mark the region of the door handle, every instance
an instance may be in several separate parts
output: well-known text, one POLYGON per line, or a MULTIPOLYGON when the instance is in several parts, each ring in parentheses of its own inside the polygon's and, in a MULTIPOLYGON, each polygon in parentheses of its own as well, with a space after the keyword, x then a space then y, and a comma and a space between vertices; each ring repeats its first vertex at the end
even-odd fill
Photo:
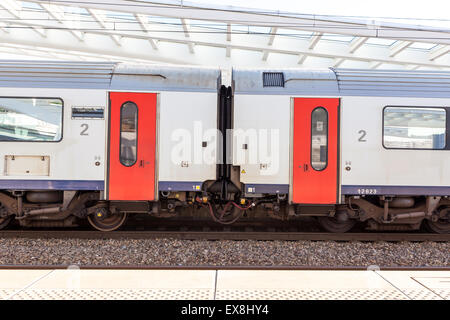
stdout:
POLYGON ((305 172, 308 171, 308 164, 304 164, 304 170, 305 172))
POLYGON ((150 162, 149 161, 141 160, 139 162, 139 167, 146 167, 144 166, 150 164, 150 162))

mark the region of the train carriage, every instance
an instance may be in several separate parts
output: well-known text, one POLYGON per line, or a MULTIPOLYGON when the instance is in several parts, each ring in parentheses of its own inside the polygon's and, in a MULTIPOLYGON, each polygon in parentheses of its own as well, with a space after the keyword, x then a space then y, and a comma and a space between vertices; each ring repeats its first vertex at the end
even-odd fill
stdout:
POLYGON ((450 114, 450 74, 446 72, 332 69, 324 70, 290 69, 273 70, 235 69, 233 73, 234 97, 234 129, 247 136, 239 140, 246 142, 233 146, 233 164, 241 168, 240 180, 245 186, 245 192, 249 195, 265 196, 276 194, 288 195, 293 216, 315 212, 324 227, 331 231, 345 231, 352 227, 357 220, 367 221, 370 229, 406 230, 418 228, 424 217, 428 226, 438 232, 448 232, 448 196, 450 192, 450 164, 448 118, 450 114), (271 155, 280 154, 264 162, 260 159, 252 162, 242 156, 242 150, 249 154, 260 155, 259 144, 268 144, 268 140, 248 144, 249 129, 260 131, 269 129, 279 133, 279 146, 271 155), (241 163, 238 158, 246 160, 241 163))
POLYGON ((449 120, 450 114, 450 72, 329 69, 232 69, 231 87, 223 85, 221 69, 175 66, 135 65, 116 63, 92 63, 5 61, 0 65, 0 229, 15 219, 21 226, 38 227, 76 226, 85 219, 97 230, 111 231, 121 227, 130 213, 141 213, 160 218, 210 220, 223 224, 261 219, 269 224, 270 218, 292 221, 313 215, 327 231, 346 232, 358 222, 363 222, 369 230, 417 230, 424 224, 434 232, 450 233, 450 152, 449 120))
POLYGON ((186 134, 194 137, 198 126, 205 130, 215 130, 217 126, 217 108, 221 77, 219 69, 202 68, 129 65, 117 63, 80 63, 11 61, 0 63, 0 174, 0 197, 2 225, 6 225, 14 216, 24 226, 75 226, 77 218, 87 218, 94 227, 101 230, 113 230, 122 224, 129 209, 118 209, 131 206, 131 212, 158 211, 152 204, 162 195, 179 191, 200 191, 204 181, 216 179, 216 159, 214 154, 208 162, 194 162, 190 156, 197 153, 201 158, 217 144, 215 135, 197 137, 196 141, 187 141, 188 148, 172 159, 172 150, 186 134))

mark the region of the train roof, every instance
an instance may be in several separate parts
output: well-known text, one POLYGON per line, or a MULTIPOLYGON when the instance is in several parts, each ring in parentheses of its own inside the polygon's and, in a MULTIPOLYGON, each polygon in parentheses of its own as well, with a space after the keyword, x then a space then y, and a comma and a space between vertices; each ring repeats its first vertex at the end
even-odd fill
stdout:
POLYGON ((450 72, 438 71, 425 71, 417 70, 413 71, 399 70, 376 70, 332 68, 326 69, 269 69, 265 70, 257 69, 236 69, 232 73, 234 92, 240 94, 269 94, 292 95, 325 96, 388 96, 421 97, 450 98, 450 72))
POLYGON ((71 88, 94 89, 123 90, 185 91, 206 91, 217 92, 221 79, 221 73, 220 69, 201 67, 148 65, 106 62, 83 62, 27 61, 9 60, 0 62, 0 87, 26 87, 49 88, 71 88))
MULTIPOLYGON (((217 68, 182 66, 168 66, 120 63, 114 62, 77 62, 2 60, 0 64, 0 87, 74 88, 91 89, 122 90, 187 91, 216 92, 221 83, 221 70, 217 68)), ((450 72, 442 71, 373 70, 333 68, 321 69, 288 68, 284 69, 256 69, 234 68, 232 72, 234 92, 240 94, 266 94, 324 96, 393 96, 416 97, 450 98, 450 72)))

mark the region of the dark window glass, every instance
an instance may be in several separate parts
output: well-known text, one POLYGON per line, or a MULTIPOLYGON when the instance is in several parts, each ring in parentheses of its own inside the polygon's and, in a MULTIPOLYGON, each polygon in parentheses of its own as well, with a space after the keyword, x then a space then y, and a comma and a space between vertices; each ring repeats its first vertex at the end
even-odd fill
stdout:
POLYGON ((383 143, 386 148, 417 149, 444 149, 446 144, 445 136, 446 132, 446 110, 441 108, 387 107, 384 110, 383 139, 383 143))
POLYGON ((63 103, 61 99, 41 98, 0 98, 0 141, 25 141, 54 142, 61 141, 62 135, 63 103))
POLYGON ((311 165, 315 171, 319 171, 325 169, 327 165, 328 141, 328 114, 326 110, 322 107, 317 107, 312 111, 311 118, 311 165))
POLYGON ((72 118, 76 119, 81 118, 103 119, 104 117, 104 109, 101 107, 72 107, 72 118))
POLYGON ((121 108, 120 141, 120 162, 125 166, 131 166, 135 164, 137 160, 137 139, 138 117, 138 109, 135 103, 131 102, 124 103, 121 108))

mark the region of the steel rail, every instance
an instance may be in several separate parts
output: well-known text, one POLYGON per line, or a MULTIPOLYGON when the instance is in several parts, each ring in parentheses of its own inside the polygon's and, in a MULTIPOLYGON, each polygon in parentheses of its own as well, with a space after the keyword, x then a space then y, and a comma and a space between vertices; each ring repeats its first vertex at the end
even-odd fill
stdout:
POLYGON ((68 265, 50 265, 52 264, 43 265, 8 264, 0 265, 0 270, 48 270, 52 269, 59 270, 76 270, 76 268, 83 270, 273 270, 312 271, 373 271, 450 271, 450 266, 376 266, 376 269, 371 266, 330 266, 278 265, 191 265, 183 266, 175 265, 140 265, 136 264, 124 265, 78 265, 74 264, 68 265))
POLYGON ((297 241, 301 240, 312 241, 360 241, 373 242, 377 241, 398 242, 404 241, 415 242, 433 241, 434 242, 445 242, 450 241, 450 234, 407 233, 395 232, 397 233, 335 233, 313 232, 288 232, 280 231, 276 232, 246 231, 142 231, 125 231, 103 232, 96 231, 74 230, 7 230, 5 231, 0 231, 0 238, 28 238, 37 239, 41 238, 46 239, 52 238, 59 239, 67 239, 71 238, 84 239, 160 239, 164 238, 186 240, 249 240, 272 241, 276 240, 289 241, 297 241))

